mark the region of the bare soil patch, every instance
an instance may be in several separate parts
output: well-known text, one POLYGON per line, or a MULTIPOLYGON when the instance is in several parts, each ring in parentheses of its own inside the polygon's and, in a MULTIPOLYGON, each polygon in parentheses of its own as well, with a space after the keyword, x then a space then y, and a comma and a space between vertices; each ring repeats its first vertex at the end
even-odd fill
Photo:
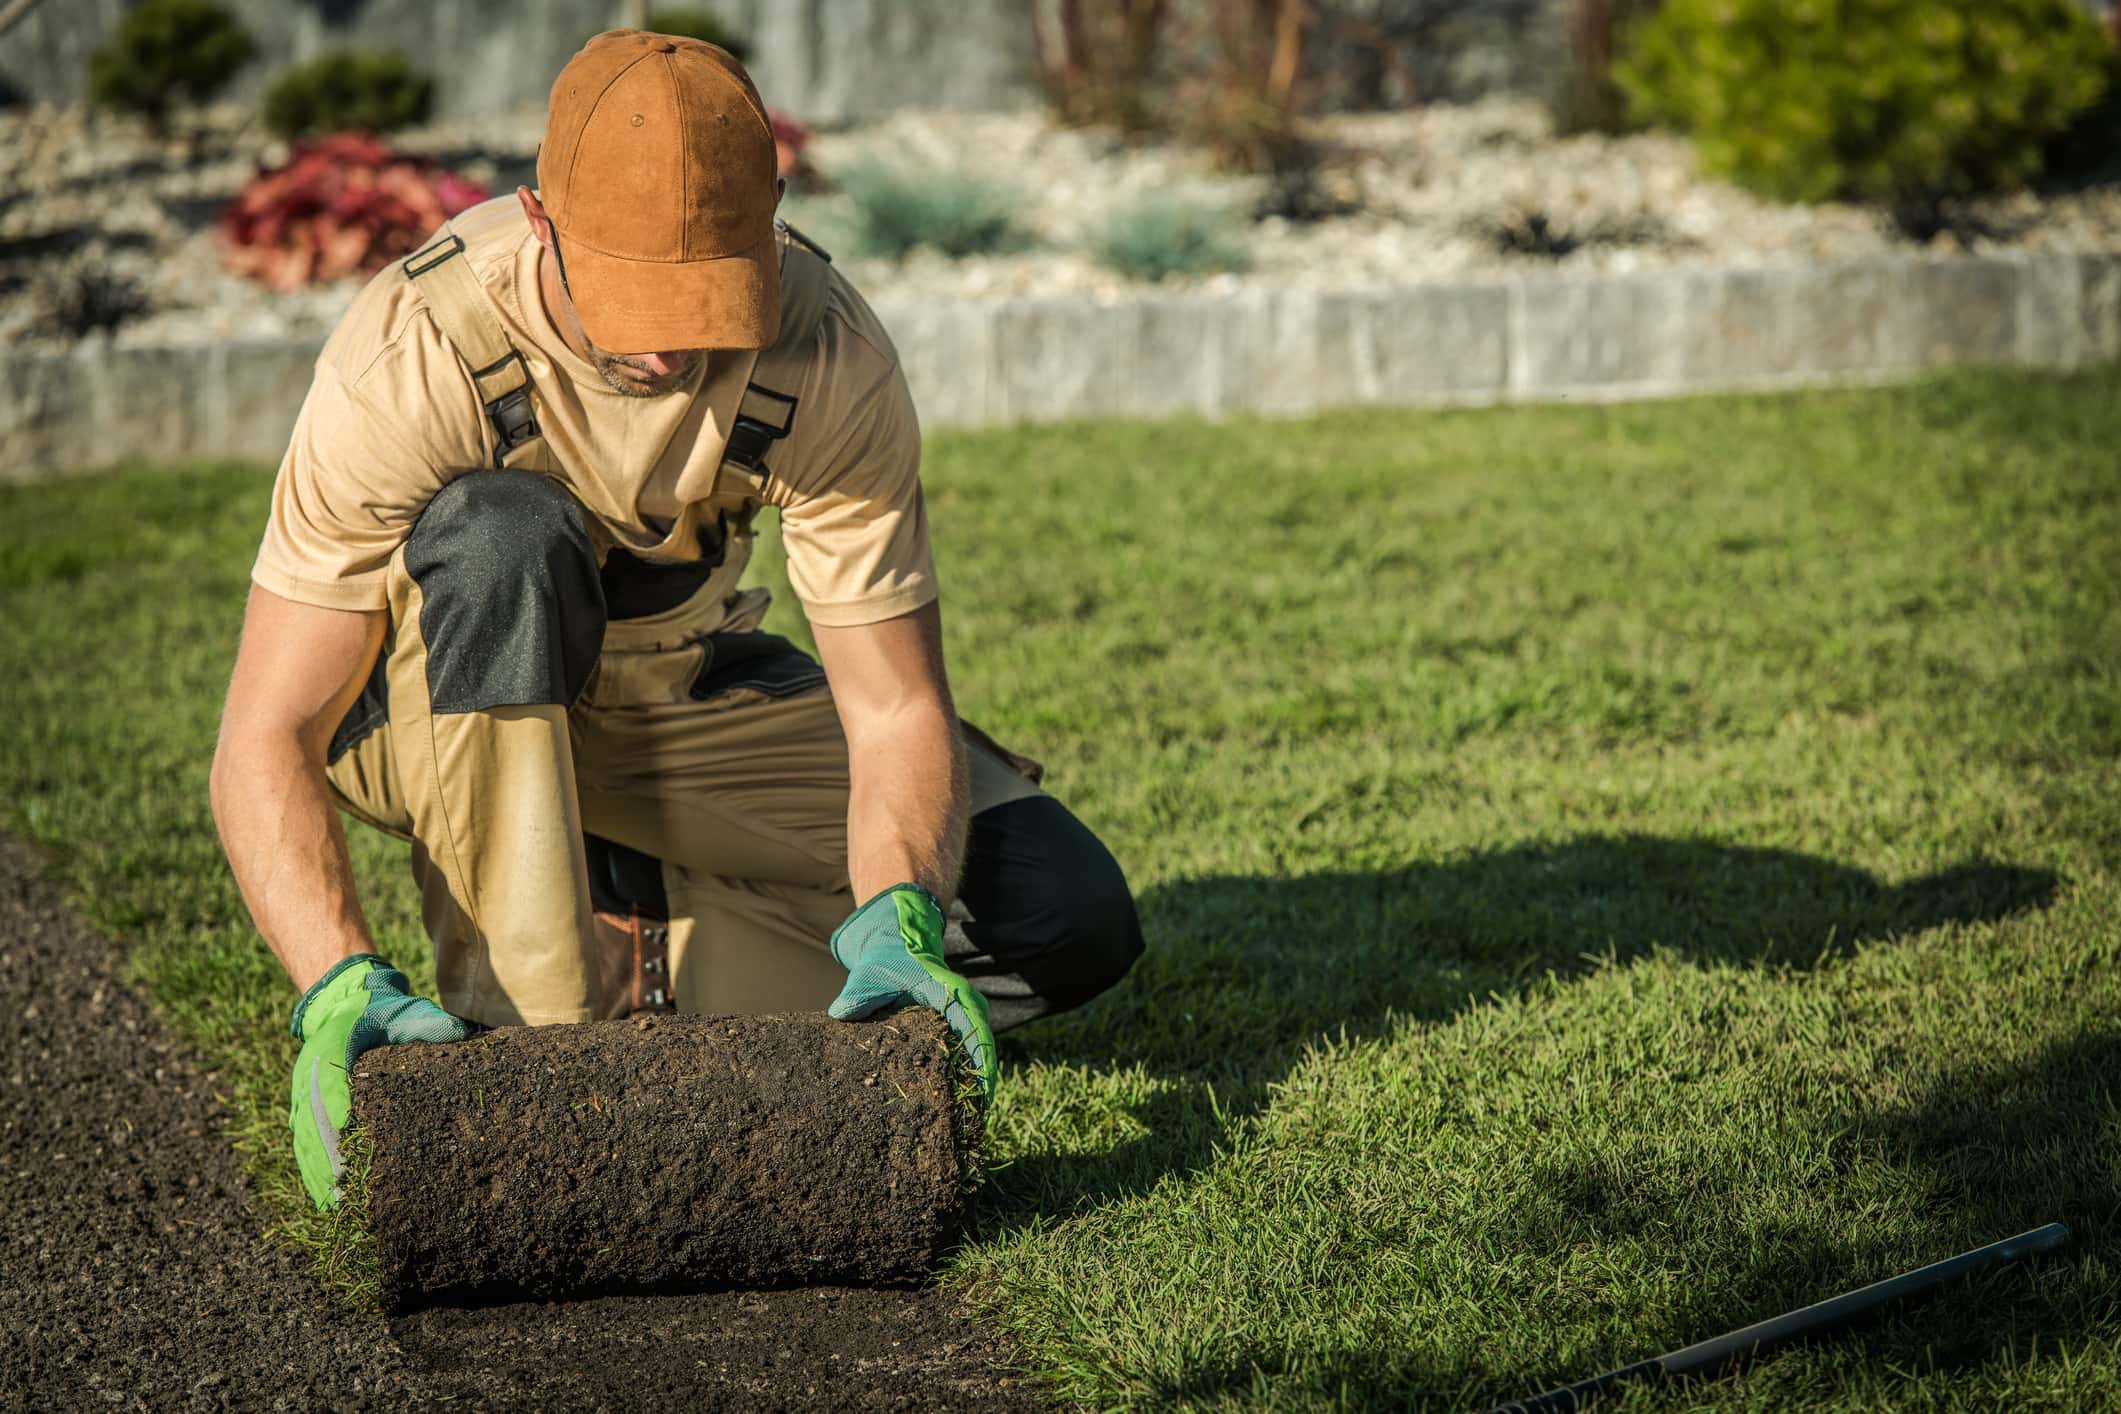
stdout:
POLYGON ((220 1129, 225 1119, 213 1082, 163 1030, 142 1001, 117 982, 118 949, 63 907, 28 849, 0 835, 0 968, 14 989, 0 1013, 0 1333, 0 1407, 400 1407, 448 1401, 470 1408, 642 1407, 660 1398, 706 1408, 1040 1408, 1042 1391, 1010 1370, 1014 1352, 948 1294, 932 1290, 791 1289, 431 1310, 387 1326, 328 1300, 301 1255, 261 1238, 265 1220, 220 1129))

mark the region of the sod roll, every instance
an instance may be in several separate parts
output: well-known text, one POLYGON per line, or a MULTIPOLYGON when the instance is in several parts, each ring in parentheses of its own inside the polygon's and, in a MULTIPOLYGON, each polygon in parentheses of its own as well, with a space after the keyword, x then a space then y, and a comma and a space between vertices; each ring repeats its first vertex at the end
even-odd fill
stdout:
POLYGON ((662 1016, 582 1025, 499 1029, 463 1043, 385 1047, 365 1055, 354 1072, 355 1117, 371 1144, 366 1213, 379 1250, 383 1305, 393 1312, 444 1301, 685 1287, 903 1283, 920 1277, 957 1238, 966 1216, 977 1118, 959 1099, 947 1027, 933 1010, 909 1009, 880 1020, 843 1024, 819 1014, 727 1017, 662 1016))

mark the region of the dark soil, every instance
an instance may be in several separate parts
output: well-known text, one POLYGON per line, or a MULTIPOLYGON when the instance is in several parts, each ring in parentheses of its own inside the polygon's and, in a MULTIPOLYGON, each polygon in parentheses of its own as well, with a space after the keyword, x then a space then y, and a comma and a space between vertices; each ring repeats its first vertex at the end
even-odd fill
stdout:
POLYGON ((356 1114, 372 1145, 367 1218, 378 1242, 384 1307, 391 1311, 490 1294, 564 1296, 650 1287, 773 1287, 820 1284, 913 1285, 963 1232, 972 1159, 959 1137, 948 1029, 934 1010, 913 1009, 857 1026, 818 1013, 781 1016, 652 1016, 574 1026, 501 1029, 462 1043, 394 1046, 369 1053, 356 1070, 356 1114))
POLYGON ((245 1188, 208 1075, 173 1044, 140 1001, 115 982, 118 949, 62 908, 27 850, 0 836, 0 969, 10 993, 0 1008, 0 1408, 149 1407, 158 1408, 399 1408, 448 1401, 470 1408, 646 1407, 991 1409, 1039 1407, 1042 1392, 1008 1370, 1014 1353, 1002 1339, 971 1322, 954 1298, 931 1290, 796 1289, 429 1310, 386 1327, 325 1297, 303 1256, 260 1239, 264 1215, 245 1188))

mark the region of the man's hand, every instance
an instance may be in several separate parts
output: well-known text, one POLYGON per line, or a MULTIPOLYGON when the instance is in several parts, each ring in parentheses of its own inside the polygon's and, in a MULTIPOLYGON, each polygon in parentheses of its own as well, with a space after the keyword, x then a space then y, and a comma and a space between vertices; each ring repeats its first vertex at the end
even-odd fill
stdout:
POLYGON ((827 1013, 838 1020, 858 1020, 891 1005, 919 1004, 937 1010, 958 1036, 980 1078, 984 1098, 991 1100, 994 1083, 994 1042, 984 997, 945 964, 942 950, 943 914, 935 897, 917 884, 905 883, 883 891, 856 910, 833 934, 830 943, 834 957, 849 969, 849 979, 827 1013))
POLYGON ((467 1039, 473 1027, 429 1000, 409 995, 407 978, 376 954, 363 954, 340 961, 311 987, 294 1009, 289 1031, 302 1042, 292 1077, 290 1127, 303 1185, 319 1209, 335 1206, 345 1169, 339 1140, 351 1113, 351 1072, 360 1056, 376 1046, 414 1042, 449 1042, 467 1039))

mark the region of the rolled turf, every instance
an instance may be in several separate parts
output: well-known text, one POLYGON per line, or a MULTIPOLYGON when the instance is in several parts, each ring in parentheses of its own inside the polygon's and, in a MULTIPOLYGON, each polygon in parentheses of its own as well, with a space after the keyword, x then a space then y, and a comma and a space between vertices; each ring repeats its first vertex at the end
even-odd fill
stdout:
POLYGON ((958 1097, 947 1027, 934 1011, 915 1009, 853 1025, 820 1015, 645 1018, 570 1026, 501 1029, 460 1044, 391 1046, 368 1053, 355 1068, 355 1119, 369 1134, 368 1215, 378 1246, 383 1305, 393 1311, 456 1300, 705 1286, 768 1287, 815 1283, 896 1284, 918 1279, 957 1239, 967 1214, 977 1121, 958 1097))

